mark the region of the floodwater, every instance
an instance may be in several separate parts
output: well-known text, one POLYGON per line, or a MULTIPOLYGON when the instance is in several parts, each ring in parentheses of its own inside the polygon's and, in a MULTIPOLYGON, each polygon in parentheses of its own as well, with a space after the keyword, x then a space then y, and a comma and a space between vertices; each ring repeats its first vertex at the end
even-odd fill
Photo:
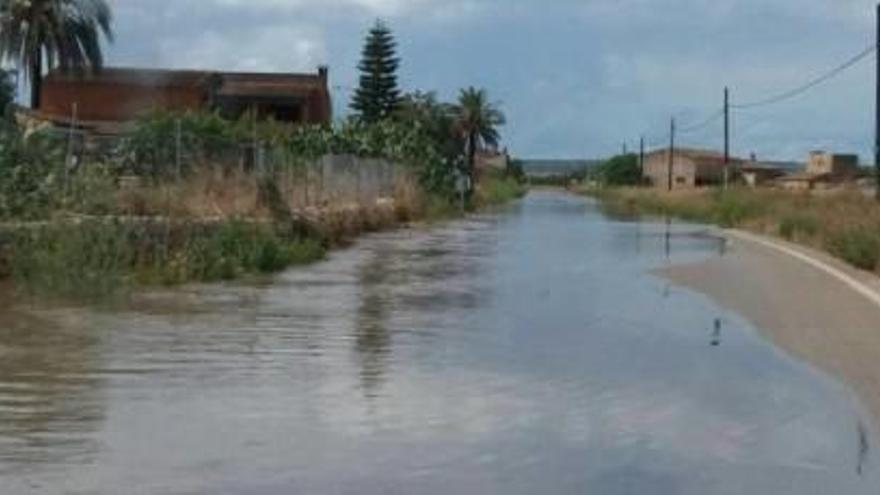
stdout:
POLYGON ((589 200, 539 191, 506 211, 428 229, 403 230, 371 236, 322 263, 256 283, 191 288, 139 296, 129 307, 112 310, 5 308, 0 316, 0 494, 73 494, 784 494, 875 493, 880 485, 872 452, 873 430, 846 388, 766 344, 748 323, 704 298, 651 275, 651 270, 672 263, 724 255, 724 245, 697 226, 615 220, 602 215, 589 200))

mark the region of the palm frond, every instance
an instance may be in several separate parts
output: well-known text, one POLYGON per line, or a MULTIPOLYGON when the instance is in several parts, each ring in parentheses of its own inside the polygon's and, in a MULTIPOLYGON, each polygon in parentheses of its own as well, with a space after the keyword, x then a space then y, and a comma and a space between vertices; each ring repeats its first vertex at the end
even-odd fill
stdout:
POLYGON ((57 67, 64 71, 99 70, 104 62, 101 40, 113 41, 112 22, 112 12, 106 0, 0 0, 0 59, 15 62, 23 73, 32 83, 42 78, 42 71, 47 65, 49 69, 57 67))

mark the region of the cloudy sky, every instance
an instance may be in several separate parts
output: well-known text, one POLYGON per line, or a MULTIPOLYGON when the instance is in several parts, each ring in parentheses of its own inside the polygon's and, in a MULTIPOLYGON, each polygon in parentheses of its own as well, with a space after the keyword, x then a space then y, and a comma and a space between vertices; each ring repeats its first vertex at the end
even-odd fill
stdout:
MULTIPOLYGON (((278 71, 313 70, 319 64, 330 65, 337 110, 346 110, 363 36, 376 18, 386 19, 396 34, 402 59, 401 78, 404 89, 436 90, 443 97, 453 97, 461 86, 485 86, 506 111, 509 121, 503 136, 512 153, 527 157, 599 157, 619 150, 624 140, 636 147, 640 133, 657 143, 663 141, 671 114, 685 127, 701 121, 720 108, 723 85, 730 85, 735 103, 758 100, 806 82, 869 46, 874 28, 873 0, 111 0, 115 8, 117 40, 110 49, 111 64, 278 71)), ((856 151, 869 156, 873 132, 873 56, 829 82, 790 102, 734 114, 734 151, 743 156, 755 151, 762 158, 797 159, 816 147, 856 151)), ((685 144, 720 146, 720 121, 680 138, 685 144)))

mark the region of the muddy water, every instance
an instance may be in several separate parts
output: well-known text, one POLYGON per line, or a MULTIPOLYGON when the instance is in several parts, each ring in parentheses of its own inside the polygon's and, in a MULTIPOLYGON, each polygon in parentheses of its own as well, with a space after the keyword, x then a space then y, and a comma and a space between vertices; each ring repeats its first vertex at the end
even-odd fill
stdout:
POLYGON ((436 228, 374 235, 323 263, 258 283, 184 289, 140 297, 129 307, 112 310, 3 308, 0 318, 0 494, 190 494, 411 494, 479 493, 484 494, 779 494, 876 493, 878 485, 870 431, 847 390, 765 344, 742 318, 722 311, 707 299, 651 276, 650 270, 668 263, 724 255, 723 245, 697 227, 616 221, 601 215, 589 201, 551 193, 535 193, 510 210, 436 228))

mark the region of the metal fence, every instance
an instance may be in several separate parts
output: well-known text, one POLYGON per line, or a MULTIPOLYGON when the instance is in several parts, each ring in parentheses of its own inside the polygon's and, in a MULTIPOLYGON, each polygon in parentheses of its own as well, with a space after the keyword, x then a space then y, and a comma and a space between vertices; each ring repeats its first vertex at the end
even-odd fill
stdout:
POLYGON ((383 159, 359 157, 352 155, 328 155, 315 159, 307 159, 293 154, 283 146, 274 146, 256 141, 240 142, 213 142, 208 146, 177 134, 176 138, 156 141, 152 150, 137 157, 124 136, 99 136, 66 130, 53 130, 54 136, 65 141, 65 180, 95 164, 103 164, 115 167, 124 175, 158 178, 167 181, 186 180, 194 174, 207 169, 220 170, 226 173, 274 178, 284 195, 295 200, 299 207, 332 203, 363 203, 393 196, 397 182, 404 172, 400 166, 383 159))

